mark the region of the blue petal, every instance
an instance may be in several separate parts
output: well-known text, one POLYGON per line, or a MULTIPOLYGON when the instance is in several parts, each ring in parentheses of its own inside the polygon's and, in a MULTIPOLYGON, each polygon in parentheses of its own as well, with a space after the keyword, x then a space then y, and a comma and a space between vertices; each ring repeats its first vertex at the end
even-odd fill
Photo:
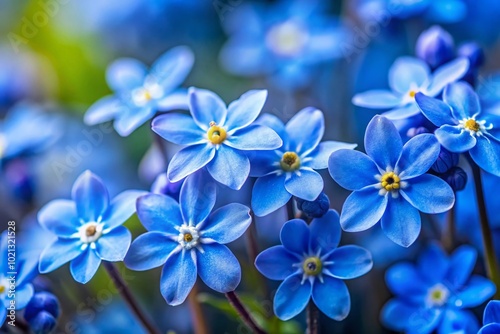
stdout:
POLYGON ((220 208, 213 212, 205 223, 200 227, 203 232, 202 239, 210 239, 221 244, 225 244, 233 241, 239 238, 248 228, 252 221, 250 214, 250 209, 244 205, 237 203, 231 203, 220 208))
POLYGON ((481 168, 486 171, 496 176, 500 176, 500 142, 495 139, 491 137, 487 138, 483 137, 478 137, 475 147, 470 150, 470 154, 475 163, 481 168))
POLYGON ((129 58, 122 58, 113 62, 108 68, 106 72, 106 79, 110 88, 117 92, 128 91, 143 85, 147 70, 146 66, 141 62, 135 59, 129 58))
POLYGON ((477 333, 479 326, 478 322, 475 315, 469 311, 460 310, 449 308, 444 315, 440 325, 438 329, 438 334, 463 333, 477 333))
POLYGON ((345 283, 342 281, 336 278, 328 276, 323 276, 323 283, 316 279, 312 289, 312 298, 319 310, 329 317, 337 321, 340 321, 346 318, 349 313, 351 305, 349 292, 345 283))
POLYGON ((107 190, 101 179, 88 170, 81 174, 75 182, 72 189, 72 198, 76 204, 76 208, 78 213, 78 217, 87 222, 97 221, 104 214, 108 207, 109 203, 109 195, 107 190))
POLYGON ((231 147, 242 150, 270 150, 280 148, 283 144, 282 140, 274 130, 266 126, 258 125, 251 125, 243 129, 237 131, 226 139, 224 144, 231 147))
POLYGON ((348 197, 344 203, 341 214, 340 221, 341 226, 344 231, 353 232, 357 232, 367 230, 376 224, 382 217, 386 209, 388 199, 387 196, 382 196, 378 194, 378 190, 374 187, 367 187, 354 192, 348 197))
POLYGON ((284 187, 286 175, 284 174, 279 175, 275 174, 270 174, 265 176, 258 178, 255 183, 252 191, 251 206, 256 216, 261 217, 275 211, 285 205, 290 200, 291 196, 284 187))
POLYGON ((129 248, 131 241, 131 234, 127 228, 123 226, 118 226, 109 232, 105 234, 98 239, 96 243, 96 251, 98 255, 102 260, 115 262, 118 261, 123 261, 124 258, 129 248))
POLYGON ((443 65, 436 69, 432 76, 430 84, 426 91, 429 96, 435 96, 439 94, 443 89, 446 85, 454 82, 462 78, 467 72, 469 68, 469 59, 461 57, 463 58, 458 58, 443 65))
POLYGON ((102 220, 105 224, 105 228, 113 228, 121 225, 128 219, 136 212, 136 202, 139 197, 148 193, 144 191, 134 190, 129 190, 121 193, 111 200, 110 206, 108 208, 102 220))
POLYGON ((179 233, 176 227, 182 225, 183 221, 179 205, 172 197, 159 194, 150 194, 139 197, 137 200, 137 214, 143 226, 149 231, 158 231, 176 235, 179 233))
POLYGON ((466 283, 470 276, 475 266, 477 258, 477 250, 470 246, 464 245, 456 249, 451 256, 450 261, 450 267, 446 275, 446 280, 453 286, 457 288, 461 287, 466 283))
POLYGON ((102 98, 93 104, 87 111, 84 116, 84 120, 85 124, 89 125, 93 125, 109 121, 113 119, 126 110, 127 106, 121 101, 117 98, 113 96, 107 96, 102 98))
POLYGON ((140 271, 152 269, 163 265, 171 254, 179 245, 176 241, 172 240, 172 237, 162 232, 148 232, 141 235, 133 241, 127 254, 124 260, 126 266, 133 270, 140 271))
MULTIPOLYGON (((26 284, 23 286, 16 286, 15 297, 15 306, 16 310, 19 310, 25 308, 32 298, 34 294, 34 288, 32 284, 26 284)), ((2 308, 1 305, 0 308, 2 308)))
POLYGON ((487 305, 484 311, 484 315, 483 322, 486 326, 486 324, 495 323, 499 323, 500 325, 500 301, 498 300, 491 300, 487 305))
POLYGON ((329 209, 327 213, 320 218, 313 219, 309 227, 310 231, 310 237, 309 244, 311 251, 315 253, 320 249, 322 254, 323 254, 336 248, 340 242, 341 232, 338 213, 334 209, 329 209))
POLYGON ((156 102, 156 107, 157 105, 158 110, 164 112, 174 110, 189 110, 189 97, 186 89, 178 89, 167 95, 156 102))
POLYGON ((422 280, 420 273, 412 263, 401 262, 392 266, 386 271, 385 280, 388 287, 391 292, 399 297, 412 302, 418 304, 418 301, 422 301, 427 297, 428 287, 427 283, 422 280))
POLYGON ((267 113, 263 113, 254 123, 254 124, 263 125, 269 127, 275 131, 284 141, 288 141, 288 136, 286 132, 285 124, 276 116, 272 114, 267 113))
POLYGON ((170 256, 166 262, 163 268, 160 283, 161 292, 168 305, 176 306, 183 303, 187 297, 196 282, 197 274, 196 251, 192 250, 188 251, 183 250, 170 256))
POLYGON ((494 283, 484 277, 475 275, 468 281, 466 286, 456 293, 456 297, 455 306, 463 308, 471 308, 476 307, 480 305, 492 297, 496 291, 496 287, 494 283))
POLYGON ((404 247, 408 247, 414 243, 420 233, 421 227, 421 219, 418 210, 405 200, 402 196, 398 196, 398 198, 389 198, 386 210, 381 220, 382 229, 385 235, 391 240, 397 244, 404 247))
POLYGON ((47 246, 42 252, 40 256, 39 269, 40 273, 44 274, 53 271, 68 262, 72 260, 80 254, 81 254, 81 243, 79 239, 58 239, 53 243, 47 246))
POLYGON ((426 118, 430 121, 435 125, 439 127, 448 124, 455 124, 458 122, 453 118, 451 109, 449 105, 438 99, 427 96, 419 92, 414 96, 418 106, 426 118))
POLYGON ((323 189, 324 184, 321 175, 315 171, 311 169, 302 168, 297 172, 292 173, 290 177, 285 182, 285 187, 288 192, 294 196, 309 201, 314 201, 319 195, 323 189))
POLYGON ((358 151, 341 149, 343 150, 336 151, 330 156, 329 163, 329 171, 332 178, 341 186, 349 190, 359 190, 367 186, 375 184, 379 182, 375 176, 380 174, 380 172, 372 159, 364 153, 358 151))
POLYGON ((74 202, 70 200, 53 200, 40 209, 37 218, 39 222, 43 227, 57 235, 63 237, 69 237, 74 234, 81 225, 77 217, 76 206, 74 202))
POLYGON ((383 324, 391 330, 409 333, 430 334, 439 324, 442 314, 442 310, 438 308, 428 308, 415 306, 398 299, 393 299, 386 303, 381 312, 381 320, 383 324))
POLYGON ((298 272, 298 268, 293 266, 293 265, 301 262, 301 259, 294 254, 287 251, 285 247, 281 245, 277 246, 274 246, 267 249, 260 253, 256 258, 255 265, 259 272, 267 278, 273 280, 283 280, 294 273, 298 272))
POLYGON ((212 145, 202 144, 189 146, 179 151, 174 155, 169 164, 167 173, 168 177, 171 182, 177 182, 189 175, 197 171, 209 163, 215 157, 215 149, 212 145))
POLYGON ((181 203, 181 212, 184 222, 190 224, 195 225, 204 221, 208 216, 214 207, 216 199, 216 183, 207 175, 206 171, 203 170, 191 175, 184 181, 180 191, 179 203, 181 203))
POLYGON ((500 333, 500 323, 491 323, 481 328, 477 334, 496 334, 500 333))
POLYGON ((400 190, 400 192, 407 201, 421 212, 434 214, 437 213, 441 213, 447 211, 452 208, 455 201, 454 193, 450 186, 443 180, 438 177, 429 174, 425 174, 408 181, 408 186, 400 190))
POLYGON ((451 269, 450 262, 447 256, 444 252, 442 248, 436 244, 432 244, 422 251, 418 259, 417 265, 421 276, 429 285, 433 285, 444 281, 447 275, 448 270, 451 269))
POLYGON ((2 326, 3 325, 6 318, 7 312, 7 308, 2 305, 0 307, 0 326, 2 326))
POLYGON ((135 130, 156 114, 156 109, 151 106, 143 106, 145 107, 130 108, 125 111, 121 113, 116 115, 114 123, 114 127, 116 131, 120 136, 125 137, 131 134, 135 130))
POLYGON ((257 118, 265 103, 268 95, 267 90, 251 90, 241 95, 240 99, 233 101, 228 107, 226 125, 231 130, 243 128, 251 124, 257 118))
POLYGON ((461 153, 467 151, 471 149, 475 146, 477 141, 475 137, 470 135, 468 131, 465 131, 456 126, 448 125, 444 125, 436 130, 435 133, 436 136, 441 145, 451 152, 461 153))
POLYGON ((397 96, 391 92, 386 90, 372 90, 357 94, 352 98, 352 103, 357 106, 368 108, 380 109, 384 109, 393 108, 397 106, 401 103, 401 98, 397 96))
POLYGON ((366 129, 364 143, 367 154, 374 160, 378 167, 384 170, 388 168, 394 168, 402 152, 403 144, 398 131, 392 122, 383 116, 375 116, 368 125, 366 129))
POLYGON ((70 271, 73 277, 76 281, 80 283, 85 284, 90 281, 97 271, 101 262, 101 259, 91 247, 87 247, 85 251, 77 257, 71 261, 70 266, 70 271))
POLYGON ((333 262, 333 264, 327 267, 332 276, 341 279, 352 279, 363 275, 370 271, 373 266, 373 261, 370 252, 361 247, 353 245, 347 245, 336 249, 328 256, 327 261, 333 262))
POLYGON ((324 169, 328 167, 328 162, 330 157, 332 153, 338 150, 343 149, 351 150, 358 146, 356 144, 346 143, 342 142, 332 141, 324 141, 319 144, 306 158, 302 160, 302 164, 313 169, 318 170, 324 169))
POLYGON ((414 177, 419 176, 427 172, 437 159, 441 150, 441 146, 435 136, 431 134, 421 134, 412 138, 403 146, 403 150, 400 158, 396 166, 396 167, 399 172, 399 177, 403 180, 410 179, 414 177))
POLYGON ((286 222, 283 226, 280 233, 280 239, 283 245, 288 251, 301 255, 308 252, 309 248, 309 242, 310 234, 308 226, 302 219, 293 219, 286 222))
POLYGON ((415 87, 420 87, 429 80, 430 74, 430 70, 427 64, 423 61, 419 59, 411 57, 400 57, 394 62, 389 71, 389 84, 392 89, 398 93, 405 94, 415 87))
POLYGON ((382 116, 383 116, 392 121, 399 120, 403 120, 419 114, 420 114, 420 110, 415 102, 412 101, 411 103, 406 105, 402 107, 396 108, 383 113, 382 116))
POLYGON ((275 151, 248 151, 244 153, 246 153, 250 161, 251 167, 249 176, 254 177, 260 177, 266 175, 279 169, 276 164, 280 161, 281 157, 279 152, 275 151))
POLYGON ((304 310, 310 299, 312 288, 308 280, 301 283, 302 278, 302 274, 299 274, 288 277, 283 282, 279 287, 274 298, 274 312, 279 319, 286 321, 294 317, 304 310))
POLYGON ((477 95, 469 84, 465 82, 458 82, 448 85, 445 89, 443 95, 443 101, 451 106, 454 117, 459 120, 472 117, 472 116, 481 112, 481 108, 478 96, 477 95))
POLYGON ((290 119, 286 125, 286 131, 290 140, 291 145, 290 149, 296 152, 300 155, 302 155, 315 149, 323 137, 325 124, 324 123, 324 117, 321 111, 312 107, 307 107, 298 112, 292 119, 290 119))
POLYGON ((153 64, 150 72, 159 82, 159 83, 165 91, 170 91, 180 85, 185 79, 189 73, 194 63, 194 54, 187 46, 178 46, 171 49, 159 57, 153 64))
POLYGON ((197 252, 197 257, 198 273, 203 282, 210 288, 218 292, 225 293, 225 292, 234 291, 241 281, 241 270, 239 262, 230 250, 224 245, 214 243, 212 244, 203 244, 203 252, 197 252))
POLYGON ((248 177, 250 170, 250 162, 244 153, 225 145, 220 145, 216 152, 215 156, 207 166, 207 169, 211 176, 217 181, 235 190, 239 190, 243 185, 248 177))
POLYGON ((191 117, 183 114, 172 113, 168 113, 157 116, 152 122, 152 130, 166 140, 179 145, 188 145, 199 144, 207 142, 205 131, 201 130, 199 126, 195 123, 191 117))
POLYGON ((206 131, 208 130, 211 122, 215 122, 219 125, 223 125, 226 119, 227 112, 225 103, 221 99, 221 98, 211 91, 192 87, 188 90, 190 105, 190 111, 193 118, 200 128, 206 131))

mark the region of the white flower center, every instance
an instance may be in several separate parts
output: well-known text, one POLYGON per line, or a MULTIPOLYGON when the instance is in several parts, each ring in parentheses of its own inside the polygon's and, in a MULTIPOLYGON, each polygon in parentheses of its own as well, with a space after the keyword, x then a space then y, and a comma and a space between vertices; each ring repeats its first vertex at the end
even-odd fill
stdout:
POLYGON ((135 105, 140 107, 144 106, 152 100, 160 98, 164 93, 163 89, 155 80, 151 78, 147 78, 143 86, 135 89, 132 92, 132 100, 135 105))
POLYGON ((272 26, 268 32, 266 38, 266 43, 269 49, 270 49, 277 54, 283 56, 295 56, 303 49, 309 37, 307 31, 299 23, 289 19, 288 21, 272 26))
POLYGON ((470 118, 465 118, 459 121, 459 125, 458 125, 462 130, 463 131, 468 131, 471 136, 476 136, 478 137, 483 136, 489 132, 487 131, 493 129, 493 124, 486 125, 486 121, 484 120, 476 120, 477 115, 478 114, 474 115, 470 118))
POLYGON ((0 276, 0 296, 2 296, 7 291, 9 286, 9 282, 6 277, 0 276))
POLYGON ((448 300, 450 296, 450 291, 444 285, 439 283, 435 285, 428 291, 427 300, 428 305, 434 307, 438 306, 443 306, 448 300))
POLYGON ((177 238, 178 243, 180 244, 183 249, 189 250, 195 247, 197 247, 200 241, 200 233, 198 229, 196 227, 183 224, 178 228, 179 232, 179 234, 177 238))
POLYGON ((78 233, 80 240, 83 244, 87 244, 92 243, 96 241, 102 236, 103 232, 103 229, 104 223, 90 222, 83 225, 78 228, 78 233))

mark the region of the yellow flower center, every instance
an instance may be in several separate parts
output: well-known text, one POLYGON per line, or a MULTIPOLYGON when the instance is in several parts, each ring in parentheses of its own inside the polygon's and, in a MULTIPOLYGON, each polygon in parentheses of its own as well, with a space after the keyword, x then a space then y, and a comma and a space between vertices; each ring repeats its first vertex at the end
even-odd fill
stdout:
POLYGON ((145 89, 143 93, 143 98, 148 101, 152 99, 152 95, 150 91, 146 89, 145 89))
POLYGON ((382 177, 380 182, 382 187, 383 188, 388 191, 397 190, 400 188, 400 179, 398 175, 397 175, 393 172, 386 172, 382 177))
POLYGON ((407 94, 412 98, 414 98, 417 92, 418 91, 412 90, 407 94))
POLYGON ((433 287, 432 287, 428 293, 428 302, 433 306, 442 306, 447 302, 450 295, 450 291, 443 285, 441 284, 437 284, 433 287))
POLYGON ((87 237, 91 237, 95 235, 97 230, 96 225, 90 225, 86 228, 85 233, 87 237))
POLYGON ((225 129, 219 126, 214 122, 210 122, 210 127, 207 132, 207 135, 210 142, 215 145, 221 144, 226 138, 227 137, 227 133, 225 129))
POLYGON ((4 285, 0 285, 0 294, 4 293, 6 289, 4 285))
POLYGON ((309 276, 315 276, 321 273, 322 269, 322 264, 321 260, 317 257, 308 257, 303 263, 302 267, 304 271, 305 274, 309 276))
POLYGON ((193 238, 192 234, 189 233, 185 233, 184 236, 184 241, 186 242, 190 242, 194 239, 193 238))
POLYGON ((476 132, 480 130, 480 125, 476 120, 471 118, 466 121, 465 120, 464 127, 468 130, 476 132))
POLYGON ((294 171, 300 168, 300 159, 296 153, 294 152, 285 152, 283 155, 281 161, 280 159, 280 164, 281 168, 285 171, 294 171))

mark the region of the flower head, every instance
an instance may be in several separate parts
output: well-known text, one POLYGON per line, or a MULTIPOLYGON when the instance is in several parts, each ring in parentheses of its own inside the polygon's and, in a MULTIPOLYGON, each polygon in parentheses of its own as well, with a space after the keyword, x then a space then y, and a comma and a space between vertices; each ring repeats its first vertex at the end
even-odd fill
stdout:
POLYGON ((333 179, 343 187, 354 191, 346 200, 343 206, 340 222, 344 230, 353 232, 367 230, 381 220, 383 232, 395 243, 407 247, 413 243, 420 233, 421 223, 419 211, 427 213, 440 213, 448 210, 454 205, 454 193, 448 184, 440 178, 426 173, 435 162, 440 152, 440 145, 433 134, 421 134, 412 138, 403 146, 400 135, 393 123, 383 116, 375 116, 368 125, 365 134, 365 148, 368 155, 352 150, 340 150, 333 153, 329 161, 329 170, 333 179))
POLYGON ((71 200, 61 199, 54 200, 45 205, 38 213, 38 221, 45 228, 57 236, 56 240, 45 247, 40 256, 39 269, 41 273, 48 273, 69 262, 71 274, 76 281, 85 284, 94 276, 102 260, 107 261, 122 261, 129 247, 131 240, 130 232, 122 225, 135 211, 135 200, 145 192, 133 190, 124 191, 110 201, 108 192, 102 181, 95 175, 89 171, 84 171, 75 182, 73 186, 71 200))
POLYGON ((477 334, 495 334, 500 332, 500 301, 496 300, 491 300, 487 305, 484 312, 483 322, 483 326, 477 334))
POLYGON ((370 253, 361 247, 350 245, 337 248, 341 237, 338 213, 332 209, 322 217, 313 219, 309 227, 302 219, 293 219, 284 224, 281 231, 281 239, 282 245, 275 246, 265 250, 257 256, 255 263, 258 270, 269 279, 278 280, 284 280, 278 289, 274 298, 274 312, 281 320, 288 320, 299 314, 306 306, 311 298, 318 308, 329 317, 339 321, 347 317, 350 310, 350 297, 346 285, 342 280, 355 278, 366 274, 372 267, 372 259, 370 253))

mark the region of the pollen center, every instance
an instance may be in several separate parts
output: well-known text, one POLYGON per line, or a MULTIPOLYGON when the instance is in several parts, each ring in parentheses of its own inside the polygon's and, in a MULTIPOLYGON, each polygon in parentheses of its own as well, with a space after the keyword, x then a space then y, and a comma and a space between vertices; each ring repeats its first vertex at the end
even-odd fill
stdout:
POLYGON ((412 98, 414 98, 417 92, 418 91, 412 90, 410 91, 409 91, 408 95, 412 98))
POLYGON ((103 232, 103 224, 101 223, 94 222, 90 222, 80 226, 78 234, 82 243, 90 243, 94 242, 102 236, 103 232))
POLYGON ((4 293, 6 289, 5 286, 0 284, 0 294, 4 293))
POLYGON ((447 302, 450 295, 450 291, 443 285, 441 284, 437 284, 429 290, 427 299, 428 303, 432 305, 433 306, 441 306, 445 304, 447 302))
POLYGON ((382 187, 383 188, 388 191, 397 190, 400 188, 400 179, 398 175, 397 175, 393 172, 386 172, 382 177, 380 183, 382 187))
POLYGON ((200 233, 196 227, 184 224, 178 228, 179 232, 179 234, 177 238, 177 241, 184 249, 189 250, 199 245, 200 239, 200 233))
POLYGON ((192 234, 189 233, 185 233, 184 236, 184 241, 186 242, 190 242, 194 239, 193 238, 192 234))
POLYGON ((317 257, 308 257, 303 263, 302 268, 305 274, 309 276, 315 276, 321 273, 322 269, 322 264, 321 260, 317 257))
POLYGON ((471 118, 466 121, 465 120, 464 126, 467 130, 476 132, 480 130, 481 126, 480 125, 476 120, 471 118))
POLYGON ((95 235, 97 231, 97 229, 95 225, 91 225, 87 227, 85 231, 86 236, 90 237, 95 235))
POLYGON ((210 122, 210 127, 207 132, 207 136, 209 141, 213 144, 217 145, 222 143, 226 138, 227 137, 227 133, 225 129, 219 126, 214 122, 212 122, 214 121, 210 122))
POLYGON ((285 152, 283 155, 281 161, 280 159, 280 164, 281 168, 285 171, 294 171, 300 168, 300 159, 296 153, 294 152, 285 152))

